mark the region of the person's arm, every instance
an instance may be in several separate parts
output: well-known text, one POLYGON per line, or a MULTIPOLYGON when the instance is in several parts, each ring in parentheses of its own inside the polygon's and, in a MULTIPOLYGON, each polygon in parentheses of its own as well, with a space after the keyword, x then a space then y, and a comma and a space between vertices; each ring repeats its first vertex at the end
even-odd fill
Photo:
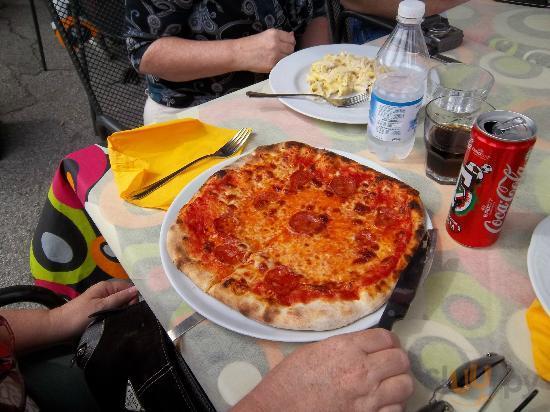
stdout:
POLYGON ((6 319, 14 333, 15 339, 15 349, 17 353, 25 352, 58 343, 66 342, 82 333, 91 320, 88 316, 98 311, 120 307, 137 301, 137 289, 128 282, 122 281, 104 281, 92 286, 81 295, 58 308, 50 310, 45 309, 1 310, 0 315, 6 319))
POLYGON ((396 336, 383 329, 373 329, 365 331, 342 335, 299 348, 268 373, 258 385, 233 408, 231 412, 260 411, 258 412, 331 410, 338 411, 403 411, 405 402, 413 393, 413 381, 409 373, 410 364, 406 354, 400 347, 396 336))
POLYGON ((329 44, 331 43, 328 19, 323 16, 313 18, 306 28, 299 40, 298 45, 300 49, 318 45, 329 44))
POLYGON ((195 40, 187 22, 192 19, 193 5, 198 2, 185 2, 174 6, 170 13, 165 13, 162 5, 149 0, 126 0, 126 25, 125 36, 130 62, 139 73, 154 75, 167 81, 182 82, 238 71, 248 71, 267 74, 279 60, 294 51, 295 45, 294 34, 275 29, 270 29, 260 33, 238 39, 216 40, 195 40))
POLYGON ((188 81, 236 71, 248 71, 260 73, 268 73, 279 60, 293 52, 295 47, 295 41, 294 34, 275 29, 270 29, 264 32, 250 36, 232 40, 199 41, 173 37, 163 37, 155 41, 150 45, 142 56, 139 71, 145 74, 152 74, 169 81, 188 81))
MULTIPOLYGON (((341 0, 341 4, 347 9, 359 12, 366 14, 394 19, 397 14, 398 6, 401 0, 372 1, 374 0, 341 0)), ((441 13, 451 8, 467 2, 469 0, 425 0, 426 10, 424 15, 428 16, 441 13)))

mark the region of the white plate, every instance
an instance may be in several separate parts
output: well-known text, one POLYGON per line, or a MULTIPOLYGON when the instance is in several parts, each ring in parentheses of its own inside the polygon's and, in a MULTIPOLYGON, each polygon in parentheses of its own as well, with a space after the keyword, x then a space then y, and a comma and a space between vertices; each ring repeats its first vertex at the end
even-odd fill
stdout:
POLYGON ((550 225, 550 215, 539 223, 533 232, 527 256, 527 263, 530 279, 536 295, 546 312, 550 315, 550 225))
MULTIPOLYGON (((294 53, 280 60, 272 70, 269 76, 270 85, 273 93, 311 93, 306 78, 312 63, 323 58, 327 54, 333 54, 345 51, 360 56, 374 58, 380 48, 372 46, 349 44, 332 44, 307 48, 294 53)), ((369 111, 369 100, 350 107, 343 108, 335 107, 325 102, 310 98, 300 98, 279 98, 281 102, 290 108, 304 115, 318 119, 337 123, 356 124, 367 124, 369 111)))
MULTIPOLYGON (((331 336, 366 329, 377 324, 382 314, 385 305, 377 311, 341 328, 328 331, 300 331, 275 328, 258 322, 246 317, 239 312, 230 308, 204 292, 199 288, 173 264, 168 254, 166 246, 167 231, 177 217, 179 211, 192 197, 212 174, 234 162, 241 156, 223 161, 199 175, 181 191, 169 208, 162 224, 160 235, 160 253, 163 267, 171 284, 183 299, 196 311, 214 323, 236 332, 258 338, 276 341, 295 342, 307 342, 321 340, 331 336)), ((391 177, 398 178, 395 174, 379 165, 363 157, 342 151, 334 150, 334 152, 374 169, 391 177)), ((426 212, 426 225, 429 229, 433 227, 429 217, 426 212)))

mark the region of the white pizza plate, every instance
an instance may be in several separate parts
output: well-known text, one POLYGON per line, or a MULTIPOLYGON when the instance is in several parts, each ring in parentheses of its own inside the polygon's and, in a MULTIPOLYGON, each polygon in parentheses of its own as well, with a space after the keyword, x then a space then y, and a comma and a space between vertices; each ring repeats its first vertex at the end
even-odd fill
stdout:
MULTIPOLYGON (((344 327, 328 331, 299 331, 275 328, 258 322, 246 317, 239 312, 223 304, 200 289, 172 263, 167 251, 166 242, 168 229, 176 219, 180 209, 186 204, 212 174, 234 162, 244 155, 228 159, 205 171, 184 187, 168 209, 163 221, 160 234, 160 252, 162 264, 169 281, 178 293, 194 310, 213 322, 226 328, 245 335, 268 340, 290 342, 307 342, 321 340, 331 336, 365 329, 375 326, 379 321, 385 305, 375 312, 360 319, 344 327)), ((336 150, 332 151, 378 171, 392 177, 397 178, 391 171, 363 157, 349 153, 336 150)), ((426 228, 433 228, 430 218, 426 212, 426 228)))
POLYGON ((548 268, 550 267, 550 215, 539 223, 533 232, 527 256, 527 261, 528 271, 533 288, 537 297, 548 315, 550 315, 550 273, 548 268))
MULTIPOLYGON (((332 44, 312 47, 301 50, 291 54, 279 61, 271 71, 269 77, 270 86, 274 93, 311 93, 306 79, 312 63, 321 59, 328 54, 336 54, 345 51, 358 56, 374 58, 380 47, 363 45, 347 44, 332 44)), ((299 97, 295 98, 279 98, 281 102, 297 112, 313 118, 332 122, 350 124, 367 124, 369 111, 369 101, 345 108, 332 106, 328 103, 315 98, 299 97)))

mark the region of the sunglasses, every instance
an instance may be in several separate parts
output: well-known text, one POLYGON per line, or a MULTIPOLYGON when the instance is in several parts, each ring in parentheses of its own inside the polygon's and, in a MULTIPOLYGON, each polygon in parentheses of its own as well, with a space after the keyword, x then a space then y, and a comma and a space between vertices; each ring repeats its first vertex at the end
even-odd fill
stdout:
POLYGON ((464 394, 470 391, 474 386, 477 389, 491 387, 490 392, 482 396, 479 412, 483 411, 500 388, 511 374, 512 369, 503 356, 495 353, 489 353, 484 356, 467 362, 461 365, 450 374, 449 378, 435 389, 427 405, 418 410, 418 412, 452 412, 456 410, 448 401, 435 399, 439 393, 450 392, 457 394, 464 394), (483 384, 478 382, 483 376, 483 384))

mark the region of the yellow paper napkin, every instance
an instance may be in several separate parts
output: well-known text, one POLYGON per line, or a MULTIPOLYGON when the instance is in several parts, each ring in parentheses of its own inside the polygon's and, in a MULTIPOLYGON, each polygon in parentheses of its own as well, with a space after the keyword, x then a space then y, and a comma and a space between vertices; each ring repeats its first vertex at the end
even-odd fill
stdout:
POLYGON ((526 314, 527 324, 531 334, 532 349, 535 365, 538 375, 547 381, 550 381, 550 317, 545 311, 539 301, 536 299, 529 308, 526 314))
POLYGON ((222 128, 206 124, 196 119, 187 118, 163 123, 158 123, 139 128, 115 133, 108 138, 108 148, 111 167, 120 196, 127 201, 142 207, 155 208, 166 210, 183 187, 205 170, 225 159, 217 158, 209 158, 199 162, 191 167, 168 183, 140 200, 129 199, 131 194, 169 174, 187 163, 204 155, 215 152, 236 134, 237 130, 222 128))

